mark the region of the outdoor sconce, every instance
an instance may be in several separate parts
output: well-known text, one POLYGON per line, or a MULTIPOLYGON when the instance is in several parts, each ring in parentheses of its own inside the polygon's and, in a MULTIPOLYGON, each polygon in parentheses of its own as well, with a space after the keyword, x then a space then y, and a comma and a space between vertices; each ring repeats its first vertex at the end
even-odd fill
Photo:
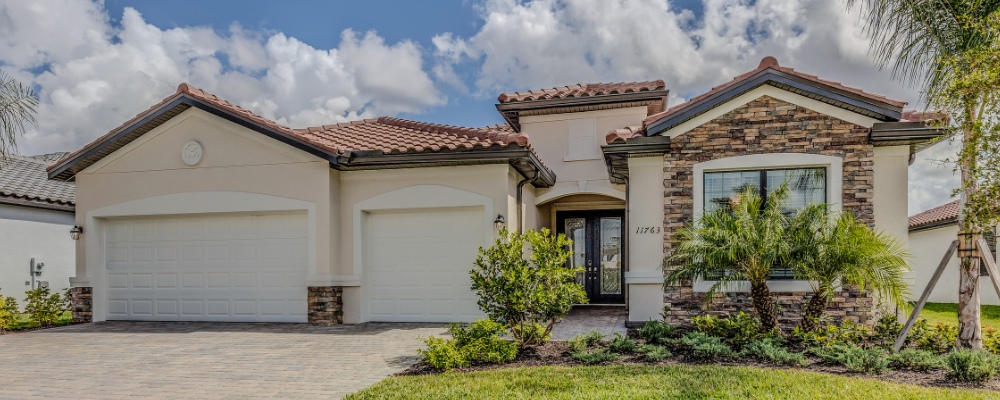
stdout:
POLYGON ((506 221, 503 215, 499 213, 494 221, 494 226, 497 231, 504 229, 505 225, 506 225, 506 221))
POLYGON ((83 232, 83 228, 79 226, 74 226, 70 231, 71 238, 75 241, 78 240, 83 232))

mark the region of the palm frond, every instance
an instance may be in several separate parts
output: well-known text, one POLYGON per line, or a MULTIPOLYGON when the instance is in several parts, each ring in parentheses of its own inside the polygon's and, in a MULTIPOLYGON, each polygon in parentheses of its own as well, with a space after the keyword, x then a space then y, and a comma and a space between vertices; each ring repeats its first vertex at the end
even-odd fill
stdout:
POLYGON ((18 136, 23 135, 28 124, 35 125, 35 115, 38 103, 37 97, 31 87, 23 84, 0 69, 0 158, 5 160, 8 155, 16 152, 16 140, 18 136))

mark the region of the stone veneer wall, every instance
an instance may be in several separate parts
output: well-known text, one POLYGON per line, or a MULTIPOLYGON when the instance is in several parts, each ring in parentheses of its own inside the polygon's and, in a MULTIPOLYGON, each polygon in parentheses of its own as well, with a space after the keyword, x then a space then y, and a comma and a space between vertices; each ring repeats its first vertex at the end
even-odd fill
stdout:
MULTIPOLYGON (((867 141, 868 129, 833 117, 767 96, 763 96, 671 140, 671 151, 664 155, 664 254, 669 255, 674 248, 674 232, 693 221, 693 166, 697 163, 735 156, 776 153, 804 153, 843 157, 843 197, 827 200, 840 203, 843 210, 851 212, 870 226, 874 226, 873 197, 873 148, 867 141)), ((664 317, 670 322, 685 324, 693 317, 703 313, 723 315, 741 310, 753 312, 748 293, 734 293, 721 296, 704 309, 704 293, 694 293, 689 284, 665 288, 664 317)), ((845 290, 827 308, 835 323, 846 319, 861 323, 869 322, 874 306, 870 295, 845 290)), ((780 318, 784 325, 795 324, 810 293, 773 293, 783 310, 780 318)))
POLYGON ((320 325, 327 326, 341 324, 343 323, 343 304, 342 299, 343 291, 342 287, 332 286, 310 286, 308 289, 308 323, 311 325, 320 325))
POLYGON ((93 299, 92 288, 90 287, 73 287, 71 290, 72 312, 72 323, 83 323, 92 322, 93 299))

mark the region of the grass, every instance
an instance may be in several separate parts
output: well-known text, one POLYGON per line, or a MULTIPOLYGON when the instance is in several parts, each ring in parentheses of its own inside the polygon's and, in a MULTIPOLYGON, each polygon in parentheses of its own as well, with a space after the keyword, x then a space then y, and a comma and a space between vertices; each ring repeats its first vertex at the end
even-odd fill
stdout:
POLYGON ((444 374, 392 377, 346 398, 354 400, 391 398, 416 399, 585 399, 632 398, 720 399, 725 398, 757 398, 790 399, 830 398, 839 400, 856 399, 912 399, 916 398, 961 399, 1000 398, 1000 394, 982 390, 931 388, 885 382, 873 379, 838 376, 813 372, 742 367, 671 365, 673 366, 545 367, 506 368, 465 373, 448 372, 444 374))
MULTIPOLYGON (((920 317, 926 318, 931 325, 938 323, 957 326, 958 322, 957 311, 958 313, 958 305, 954 303, 927 303, 921 312, 920 317)), ((981 305, 981 320, 984 328, 989 327, 1000 329, 1000 306, 988 305, 981 305)))
MULTIPOLYGON (((39 326, 33 319, 32 321, 30 314, 16 314, 15 319, 11 327, 10 331, 15 331, 36 328, 39 326)), ((66 311, 56 320, 55 326, 60 326, 70 324, 72 321, 72 312, 66 311)))

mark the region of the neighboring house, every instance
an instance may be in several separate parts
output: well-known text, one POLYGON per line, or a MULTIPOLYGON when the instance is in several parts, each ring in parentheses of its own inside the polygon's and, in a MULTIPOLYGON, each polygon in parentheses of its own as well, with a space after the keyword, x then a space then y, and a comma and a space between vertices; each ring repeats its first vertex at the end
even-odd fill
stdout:
MULTIPOLYGON (((917 301, 939 265, 951 243, 958 238, 958 217, 961 203, 957 200, 909 217, 909 240, 911 255, 911 274, 913 281, 911 288, 911 300, 917 301)), ((930 296, 928 301, 943 303, 958 303, 959 261, 957 254, 952 257, 930 296)), ((982 304, 1000 305, 1000 300, 988 276, 987 270, 985 266, 981 268, 980 295, 982 304)), ((996 236, 991 232, 986 235, 996 258, 996 236)))
MULTIPOLYGON (((384 118, 298 129, 285 127, 183 83, 173 95, 49 168, 49 177, 78 183, 77 224, 83 227, 76 276, 72 278, 79 319, 269 321, 327 324, 373 321, 468 321, 481 316, 468 278, 478 247, 491 245, 500 220, 511 229, 551 228, 574 239, 572 265, 587 269, 580 276, 592 303, 625 304, 632 323, 658 318, 666 305, 670 320, 684 320, 699 312, 706 282, 663 290, 661 263, 672 247, 674 231, 748 183, 767 188, 787 179, 793 179, 793 208, 811 201, 827 201, 906 241, 907 168, 911 155, 939 135, 913 114, 903 114, 903 103, 781 67, 769 56, 758 68, 682 105, 666 109, 667 91, 662 81, 579 85, 500 95, 496 108, 508 123, 477 129, 384 118)), ((803 302, 809 286, 779 272, 772 284, 790 316, 803 302)), ((836 317, 863 319, 873 306, 862 295, 848 293, 833 306, 836 317)), ((717 307, 722 311, 750 308, 745 294, 735 293, 717 307)))
POLYGON ((25 291, 45 284, 55 293, 60 293, 69 286, 69 277, 74 276, 76 262, 75 247, 69 232, 74 225, 74 183, 47 179, 46 167, 69 153, 54 153, 30 157, 11 155, 5 161, 0 158, 0 295, 15 297, 20 305, 24 305, 25 291), (32 261, 37 265, 42 264, 39 276, 31 277, 32 261))

